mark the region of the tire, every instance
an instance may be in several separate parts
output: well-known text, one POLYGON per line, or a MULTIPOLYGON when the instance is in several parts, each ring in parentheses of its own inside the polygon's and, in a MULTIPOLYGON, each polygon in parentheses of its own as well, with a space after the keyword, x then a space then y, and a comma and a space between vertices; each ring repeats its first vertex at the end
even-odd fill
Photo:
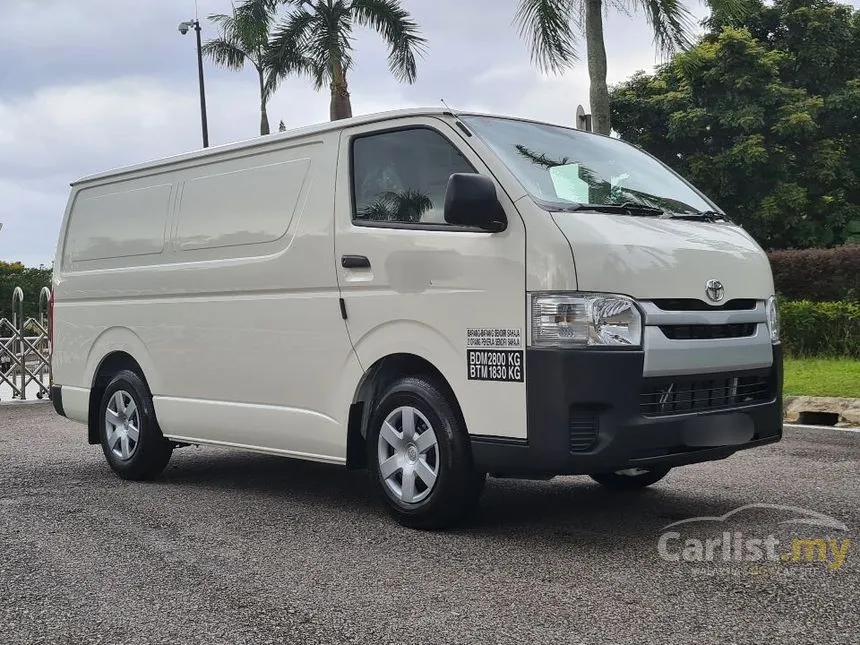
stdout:
POLYGON ((101 400, 99 411, 99 429, 102 448, 106 459, 112 470, 124 480, 146 480, 154 478, 164 470, 172 454, 173 444, 164 438, 156 420, 151 394, 145 382, 134 371, 124 370, 116 374, 109 383, 101 400), (117 421, 117 426, 107 420, 110 413, 110 418, 117 421), (136 426, 137 440, 132 431, 136 426))
POLYGON ((468 435, 451 399, 432 381, 424 377, 408 377, 397 380, 388 387, 371 417, 367 439, 369 469, 388 511, 404 526, 420 529, 440 529, 454 524, 476 505, 487 475, 475 472, 468 435))
POLYGON ((671 468, 656 468, 654 469, 629 469, 629 471, 645 471, 643 472, 634 474, 623 470, 610 473, 592 474, 591 478, 605 487, 615 490, 637 490, 652 485, 665 477, 671 468))

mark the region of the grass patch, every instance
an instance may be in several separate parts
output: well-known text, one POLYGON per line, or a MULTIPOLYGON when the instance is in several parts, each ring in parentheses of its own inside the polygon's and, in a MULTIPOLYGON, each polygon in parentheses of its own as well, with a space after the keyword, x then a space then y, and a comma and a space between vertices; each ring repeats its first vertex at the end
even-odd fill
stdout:
POLYGON ((860 398, 860 360, 848 359, 798 359, 786 358, 784 364, 784 395, 791 395, 828 396, 839 397, 860 398))

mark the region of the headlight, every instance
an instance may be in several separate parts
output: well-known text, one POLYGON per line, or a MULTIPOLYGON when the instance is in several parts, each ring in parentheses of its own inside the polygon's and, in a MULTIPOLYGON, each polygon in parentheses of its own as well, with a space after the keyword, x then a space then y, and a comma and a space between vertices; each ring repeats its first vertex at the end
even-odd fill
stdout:
POLYGON ((633 300, 624 296, 609 294, 583 294, 562 295, 534 295, 531 302, 532 344, 538 346, 584 347, 589 346, 618 346, 639 347, 642 342, 642 328, 641 315, 633 300))
POLYGON ((779 342, 779 316, 776 298, 772 296, 767 300, 766 307, 767 323, 772 343, 776 343, 779 342))

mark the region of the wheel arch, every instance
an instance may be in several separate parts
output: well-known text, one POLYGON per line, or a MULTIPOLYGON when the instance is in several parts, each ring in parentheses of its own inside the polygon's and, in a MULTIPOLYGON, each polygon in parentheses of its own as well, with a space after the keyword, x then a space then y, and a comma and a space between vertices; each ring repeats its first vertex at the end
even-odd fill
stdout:
POLYGON ((107 357, 116 353, 125 353, 137 364, 141 376, 146 376, 149 387, 153 393, 161 391, 158 375, 147 347, 143 340, 132 330, 126 327, 115 326, 105 329, 92 342, 86 360, 85 382, 91 385, 107 357))
POLYGON ((347 468, 357 469, 366 467, 366 447, 365 440, 371 414, 380 397, 391 383, 400 378, 411 376, 423 376, 433 381, 448 395, 463 427, 466 427, 463 413, 456 395, 451 385, 442 372, 429 360, 416 354, 405 352, 399 352, 386 355, 376 360, 364 373, 356 387, 349 413, 347 433, 347 468))
POLYGON ((99 409, 102 398, 112 376, 123 370, 129 370, 135 372, 145 383, 149 387, 144 371, 136 359, 126 351, 116 350, 102 357, 92 376, 89 398, 88 413, 88 443, 92 445, 100 443, 99 428, 99 409))

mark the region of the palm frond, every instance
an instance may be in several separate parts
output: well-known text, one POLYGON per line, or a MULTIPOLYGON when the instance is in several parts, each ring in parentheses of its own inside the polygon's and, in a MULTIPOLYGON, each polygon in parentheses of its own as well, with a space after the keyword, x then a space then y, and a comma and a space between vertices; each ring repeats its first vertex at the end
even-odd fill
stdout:
MULTIPOLYGON (((275 0, 246 0, 234 8, 232 15, 222 14, 213 14, 209 16, 209 20, 218 26, 220 32, 218 40, 231 44, 234 48, 243 52, 245 56, 259 71, 264 65, 263 60, 269 39, 269 33, 276 14, 276 7, 275 0)), ((230 66, 231 69, 241 69, 241 67, 230 66)))
POLYGON ((324 3, 318 0, 315 4, 315 11, 319 17, 320 25, 310 49, 310 57, 321 63, 325 60, 325 65, 317 65, 318 77, 317 82, 322 84, 333 82, 337 74, 341 74, 345 77, 347 72, 352 66, 353 36, 352 38, 353 18, 351 6, 344 0, 328 0, 324 3))
POLYGON ((556 167, 568 165, 571 160, 566 156, 559 159, 553 158, 543 153, 539 153, 532 150, 526 146, 521 144, 516 144, 515 147, 519 154, 526 159, 537 165, 548 169, 556 167))
POLYGON ((223 31, 230 31, 234 22, 234 16, 225 14, 210 14, 208 17, 209 21, 215 24, 223 31))
POLYGON ((711 32, 715 26, 719 28, 726 26, 742 27, 746 25, 746 20, 752 15, 761 10, 763 0, 701 0, 702 4, 710 8, 709 15, 699 23, 711 32))
POLYGON ((270 31, 276 15, 276 6, 272 0, 246 0, 234 9, 234 19, 232 34, 243 46, 246 50, 256 52, 258 61, 267 45, 270 31))
POLYGON ((238 71, 243 69, 247 56, 247 54, 233 43, 222 37, 207 41, 202 47, 202 53, 217 65, 232 70, 238 71))
POLYGON ((245 16, 245 19, 259 24, 266 23, 270 23, 277 13, 277 9, 280 3, 276 0, 246 0, 238 6, 234 8, 236 14, 245 16))
POLYGON ((429 196, 417 190, 409 189, 403 192, 389 191, 378 194, 374 201, 359 211, 358 218, 379 221, 419 222, 423 214, 434 206, 429 196))
POLYGON ((680 0, 639 0, 645 12, 647 21, 654 33, 654 42, 657 49, 661 54, 668 55, 680 49, 689 48, 694 27, 694 22, 691 14, 680 0))
POLYGON ((300 7, 290 12, 286 17, 274 30, 269 42, 265 58, 266 67, 270 69, 272 75, 282 78, 292 73, 309 74, 315 79, 314 61, 305 52, 316 28, 316 16, 300 7))
POLYGON ((704 0, 704 4, 710 8, 714 12, 718 12, 722 15, 737 18, 744 18, 748 16, 761 6, 759 0, 704 0))
POLYGON ((427 41, 421 34, 417 24, 397 0, 353 0, 350 8, 358 24, 371 27, 381 35, 389 46, 389 69, 398 80, 410 83, 415 81, 417 74, 416 56, 421 56, 426 50, 427 41))
POLYGON ((551 71, 557 73, 570 66, 578 60, 575 35, 571 27, 575 6, 580 4, 574 0, 521 0, 515 16, 515 22, 518 26, 520 35, 528 42, 532 61, 543 71, 551 71))

